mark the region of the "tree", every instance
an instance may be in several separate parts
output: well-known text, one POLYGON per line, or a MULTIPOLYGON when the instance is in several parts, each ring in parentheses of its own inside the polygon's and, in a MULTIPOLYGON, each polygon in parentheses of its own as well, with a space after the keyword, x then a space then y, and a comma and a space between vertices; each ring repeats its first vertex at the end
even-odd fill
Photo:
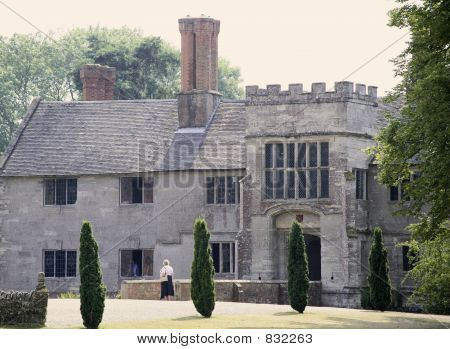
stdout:
POLYGON ((223 95, 224 98, 235 99, 239 99, 244 98, 244 90, 240 85, 242 82, 240 70, 238 67, 233 67, 228 60, 223 58, 219 58, 218 67, 219 72, 218 85, 219 92, 223 95))
POLYGON ((450 111, 450 57, 449 53, 450 37, 450 3, 445 0, 427 0, 419 1, 397 0, 402 5, 390 12, 390 26, 409 29, 411 36, 406 48, 394 61, 396 65, 396 74, 402 79, 389 97, 387 102, 400 101, 402 105, 399 115, 387 115, 388 126, 380 132, 377 138, 378 146, 372 150, 376 157, 379 169, 377 177, 382 184, 389 185, 402 185, 402 189, 409 200, 402 203, 398 213, 414 217, 418 222, 408 227, 412 232, 411 245, 415 245, 421 257, 414 266, 419 270, 407 274, 415 280, 417 287, 412 295, 417 299, 427 300, 427 308, 439 309, 439 301, 433 307, 429 302, 438 299, 444 294, 436 293, 447 286, 429 287, 430 279, 436 285, 445 279, 436 277, 429 265, 438 264, 437 254, 430 253, 430 246, 437 245, 432 242, 438 239, 449 249, 449 241, 444 237, 449 236, 450 196, 450 138, 449 119, 450 111), (411 182, 412 172, 418 173, 411 182), (424 290, 429 291, 428 298, 423 294, 424 290))
POLYGON ((84 326, 90 329, 97 329, 102 320, 103 313, 105 305, 106 288, 102 281, 102 275, 98 253, 98 245, 93 235, 91 226, 88 221, 84 221, 81 228, 79 266, 80 270, 80 309, 84 326))
POLYGON ((206 223, 203 218, 197 218, 194 224, 194 257, 191 269, 191 297, 198 312, 203 316, 209 318, 211 316, 215 306, 215 299, 214 276, 215 272, 213 262, 211 255, 211 250, 209 242, 210 234, 207 229, 206 223))
POLYGON ((409 301, 410 304, 421 304, 425 311, 438 314, 450 314, 450 235, 439 235, 436 239, 423 242, 419 244, 416 242, 409 242, 409 250, 413 252, 409 257, 413 267, 406 275, 418 283, 409 301))
POLYGON ((302 314, 308 302, 309 277, 308 276, 308 262, 304 238, 301 227, 296 220, 292 224, 289 236, 288 259, 288 291, 290 303, 292 308, 302 314))
POLYGON ((368 282, 369 286, 370 302, 373 308, 377 310, 383 311, 387 309, 391 302, 391 285, 389 275, 388 276, 389 269, 387 257, 387 249, 383 246, 382 231, 378 227, 374 229, 373 236, 373 241, 371 247, 369 258, 369 269, 368 282))

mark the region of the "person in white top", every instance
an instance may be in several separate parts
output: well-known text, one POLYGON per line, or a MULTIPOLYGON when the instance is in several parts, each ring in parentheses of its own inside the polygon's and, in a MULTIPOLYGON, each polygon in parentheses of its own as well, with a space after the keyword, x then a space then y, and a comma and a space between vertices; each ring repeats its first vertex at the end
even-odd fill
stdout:
POLYGON ((163 262, 163 266, 160 271, 161 289, 161 299, 167 299, 169 302, 174 295, 173 278, 174 271, 170 264, 169 260, 165 259, 163 262))

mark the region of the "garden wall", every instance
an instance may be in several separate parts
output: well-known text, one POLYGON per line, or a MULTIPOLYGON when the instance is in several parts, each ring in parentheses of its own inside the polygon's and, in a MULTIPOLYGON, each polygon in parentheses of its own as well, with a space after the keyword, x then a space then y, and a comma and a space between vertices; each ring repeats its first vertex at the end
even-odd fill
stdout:
POLYGON ((49 292, 45 285, 45 280, 44 273, 38 273, 38 284, 35 290, 30 292, 6 291, 0 290, 0 325, 33 325, 44 326, 46 321, 48 298, 49 292))
MULTIPOLYGON (((215 280, 216 297, 216 301, 233 302, 261 303, 272 304, 288 304, 287 282, 283 281, 236 280, 215 280)), ((159 280, 128 280, 121 283, 121 299, 146 299, 155 300, 160 299, 160 284, 159 280)), ((190 280, 174 280, 175 296, 175 300, 190 301, 190 280)), ((310 282, 308 305, 321 306, 321 282, 310 282)))

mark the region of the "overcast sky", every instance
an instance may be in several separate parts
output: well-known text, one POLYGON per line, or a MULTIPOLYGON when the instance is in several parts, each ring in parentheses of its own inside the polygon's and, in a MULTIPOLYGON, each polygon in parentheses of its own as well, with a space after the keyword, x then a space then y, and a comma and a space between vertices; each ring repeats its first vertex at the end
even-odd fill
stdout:
POLYGON ((408 36, 393 44, 398 39, 408 32, 388 27, 388 11, 396 6, 395 0, 280 0, 276 1, 232 0, 215 1, 211 0, 132 0, 125 1, 89 0, 64 1, 60 0, 0 0, 0 35, 9 36, 16 32, 23 33, 36 32, 34 28, 2 5, 6 3, 44 32, 96 25, 111 27, 127 26, 141 29, 144 34, 159 36, 180 49, 180 38, 177 19, 186 15, 197 16, 203 14, 221 20, 221 32, 219 36, 219 55, 228 59, 232 64, 240 67, 244 85, 281 84, 284 90, 289 83, 304 83, 304 90, 310 90, 311 82, 326 82, 329 89, 335 82, 343 79, 378 86, 380 95, 394 86, 398 80, 394 79, 393 65, 389 60, 396 56, 404 47, 408 36), (348 77, 353 71, 378 54, 372 61, 348 77))

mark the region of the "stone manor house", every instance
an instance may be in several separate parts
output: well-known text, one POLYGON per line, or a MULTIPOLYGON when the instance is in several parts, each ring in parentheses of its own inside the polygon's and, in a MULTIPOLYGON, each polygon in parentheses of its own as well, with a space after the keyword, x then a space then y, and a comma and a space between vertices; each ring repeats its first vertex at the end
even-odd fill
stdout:
POLYGON ((115 68, 97 65, 85 65, 80 72, 83 85, 83 101, 58 102, 35 99, 28 108, 22 124, 0 163, 0 289, 33 289, 38 271, 45 271, 47 287, 53 292, 79 291, 78 264, 80 226, 85 218, 92 223, 99 246, 104 280, 110 292, 118 291, 123 281, 133 279, 158 279, 163 259, 168 258, 174 267, 176 279, 189 279, 193 252, 193 221, 200 215, 206 219, 211 235, 211 246, 217 279, 240 279, 269 281, 286 279, 287 235, 293 220, 298 220, 303 227, 309 260, 310 279, 321 284, 320 301, 322 305, 358 307, 360 303, 360 287, 366 284, 371 229, 377 226, 382 227, 389 252, 390 274, 394 286, 399 287, 408 267, 404 248, 397 245, 408 238, 406 218, 391 216, 402 196, 401 188, 381 186, 375 179, 377 166, 364 150, 375 144, 374 137, 384 122, 383 112, 387 108, 377 99, 377 87, 344 81, 335 83, 334 90, 328 90, 324 83, 313 83, 309 92, 300 84, 290 84, 288 90, 281 90, 280 85, 246 86, 246 100, 226 100, 218 92, 218 38, 220 22, 209 17, 187 18, 178 20, 181 37, 181 92, 174 100, 114 100, 115 68))

